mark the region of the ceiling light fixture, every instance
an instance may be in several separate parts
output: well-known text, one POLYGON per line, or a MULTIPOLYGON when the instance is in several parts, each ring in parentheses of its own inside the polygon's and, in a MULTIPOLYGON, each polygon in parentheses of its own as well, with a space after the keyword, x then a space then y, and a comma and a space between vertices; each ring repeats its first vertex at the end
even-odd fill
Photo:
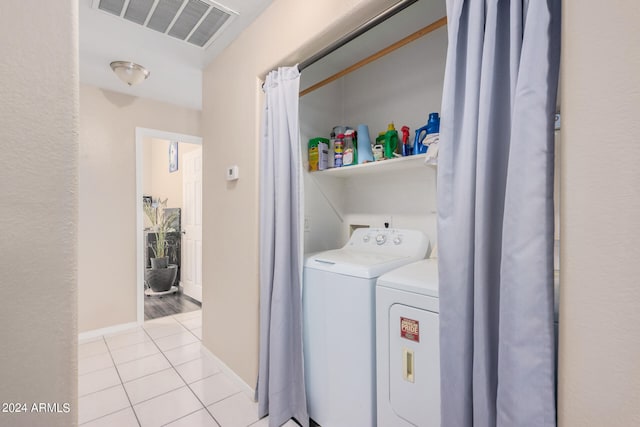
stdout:
POLYGON ((150 71, 138 64, 128 61, 115 61, 110 63, 110 65, 115 74, 124 82, 130 86, 137 84, 145 80, 150 75, 150 71))

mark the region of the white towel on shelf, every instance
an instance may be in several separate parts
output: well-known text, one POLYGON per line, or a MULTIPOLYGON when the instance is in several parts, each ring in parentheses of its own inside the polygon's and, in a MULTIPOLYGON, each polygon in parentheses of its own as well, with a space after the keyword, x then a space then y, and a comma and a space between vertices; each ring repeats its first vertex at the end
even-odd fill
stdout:
POLYGON ((425 164, 428 165, 435 165, 437 164, 439 145, 439 139, 430 144, 426 154, 425 160, 425 164))

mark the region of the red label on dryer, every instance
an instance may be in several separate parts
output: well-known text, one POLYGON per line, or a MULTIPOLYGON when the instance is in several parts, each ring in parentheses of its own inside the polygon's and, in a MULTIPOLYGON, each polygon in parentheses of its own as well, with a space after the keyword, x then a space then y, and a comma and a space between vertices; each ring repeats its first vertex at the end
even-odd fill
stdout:
POLYGON ((419 335, 419 322, 416 320, 400 317, 400 325, 401 337, 410 340, 417 342, 420 342, 419 335))

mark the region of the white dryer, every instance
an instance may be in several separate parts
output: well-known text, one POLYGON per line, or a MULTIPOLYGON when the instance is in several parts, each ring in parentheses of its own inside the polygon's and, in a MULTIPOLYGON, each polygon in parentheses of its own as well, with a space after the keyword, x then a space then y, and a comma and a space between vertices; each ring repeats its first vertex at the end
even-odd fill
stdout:
POLYGON ((376 294, 376 324, 377 370, 377 422, 379 427, 402 427, 407 426, 430 427, 440 427, 440 378, 438 272, 436 259, 427 259, 406 265, 381 276, 377 281, 376 294))
POLYGON ((368 427, 376 425, 375 297, 376 280, 382 274, 425 257, 429 244, 428 238, 423 232, 415 230, 363 228, 356 230, 343 248, 315 254, 305 260, 303 287, 303 319, 305 379, 309 414, 312 419, 323 427, 368 427))

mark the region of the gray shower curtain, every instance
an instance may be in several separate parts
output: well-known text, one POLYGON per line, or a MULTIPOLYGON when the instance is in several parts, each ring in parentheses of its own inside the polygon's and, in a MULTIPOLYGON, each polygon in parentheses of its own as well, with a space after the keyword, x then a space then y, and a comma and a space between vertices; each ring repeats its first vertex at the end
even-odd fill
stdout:
POLYGON ((265 100, 260 145, 260 258, 259 274, 260 288, 260 343, 258 387, 256 391, 259 403, 259 417, 269 414, 269 427, 279 427, 293 416, 305 427, 310 423, 307 410, 303 368, 301 282, 302 275, 301 206, 301 155, 298 108, 300 75, 297 67, 282 67, 268 74, 264 84, 265 100))
POLYGON ((442 427, 491 426, 554 426, 556 422, 555 407, 553 303, 553 127, 559 66, 560 32, 560 0, 447 0, 449 42, 443 98, 438 178, 438 226, 440 293, 441 393, 442 427))

